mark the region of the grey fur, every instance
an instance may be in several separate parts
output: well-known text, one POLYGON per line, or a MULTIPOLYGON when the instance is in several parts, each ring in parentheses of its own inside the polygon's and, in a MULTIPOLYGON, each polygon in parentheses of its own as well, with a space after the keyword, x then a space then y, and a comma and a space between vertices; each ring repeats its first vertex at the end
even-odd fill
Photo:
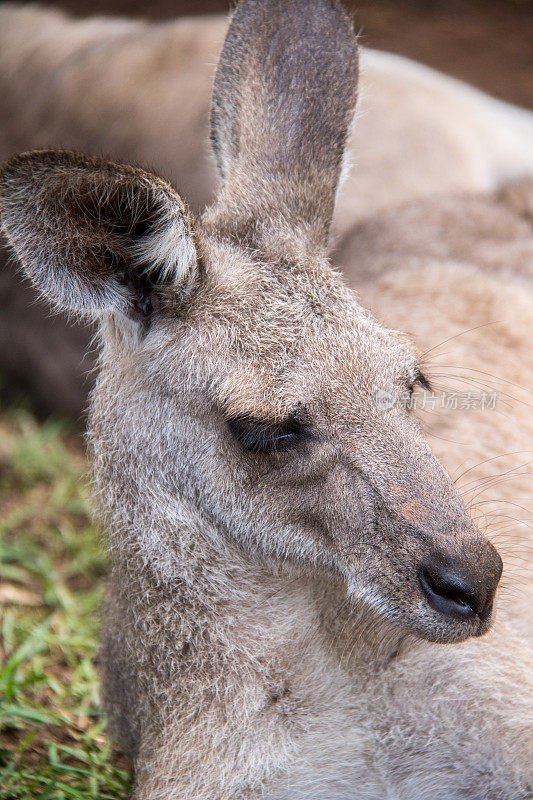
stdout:
MULTIPOLYGON (((163 181, 142 171, 62 153, 30 153, 10 160, 0 178, 0 204, 4 229, 28 275, 54 301, 93 315, 100 323, 99 377, 92 397, 89 442, 97 494, 113 557, 102 651, 104 698, 115 734, 136 767, 135 800, 242 800, 299 798, 327 800, 522 800, 532 794, 531 665, 519 603, 510 603, 486 637, 492 617, 453 620, 430 608, 418 583, 418 567, 437 552, 474 576, 489 600, 499 577, 499 555, 474 520, 401 398, 415 383, 423 359, 407 336, 380 324, 364 309, 327 260, 327 238, 340 166, 337 144, 344 142, 355 93, 355 40, 346 71, 344 50, 327 50, 331 65, 339 63, 338 86, 325 86, 314 71, 314 25, 304 26, 310 68, 327 103, 341 97, 345 113, 334 113, 333 154, 327 137, 312 134, 302 144, 303 166, 318 165, 303 189, 293 150, 289 148, 287 176, 280 175, 280 141, 261 127, 254 158, 225 171, 223 188, 213 206, 194 221, 177 194, 163 181), (233 437, 228 421, 239 417, 278 421, 297 416, 307 433, 293 448, 268 454, 249 452, 233 437), (154 301, 149 325, 131 310, 140 297, 138 280, 128 283, 116 256, 127 259, 129 273, 154 278, 140 287, 154 301), (159 198, 156 227, 133 237, 140 197, 159 198), (71 208, 80 177, 92 187, 80 218, 71 208), (127 176, 128 191, 109 207, 108 199, 127 176), (93 258, 89 229, 104 257, 99 268, 93 258), (160 263, 175 267, 160 282, 160 263), (380 407, 380 392, 394 401, 380 407), (169 219, 181 223, 169 234, 169 219)), ((238 32, 238 53, 264 52, 273 28, 302 35, 300 21, 281 4, 266 2, 270 25, 254 25, 238 32)), ((456 280, 429 264, 419 273, 414 258, 411 303, 419 296, 441 300, 440 287, 456 280)), ((332 8, 341 38, 346 36, 346 18, 336 2, 310 0, 296 6, 331 21, 332 8)), ((238 159, 233 126, 225 121, 215 135, 220 149, 238 159)), ((507 286, 508 302, 526 318, 528 290, 507 286)), ((293 88, 286 75, 277 86, 286 129, 293 88)), ((478 284, 487 302, 504 291, 482 276, 478 284)), ((253 62, 254 85, 262 86, 262 64, 253 62)), ((356 232, 351 234, 345 251, 357 250, 356 232)), ((398 297, 394 270, 383 268, 398 297)), ((304 80, 299 57, 293 80, 304 80)), ((311 104, 319 125, 323 110, 311 104)), ((243 2, 244 11, 262 4, 243 2)), ((232 99, 233 82, 223 83, 232 99)))

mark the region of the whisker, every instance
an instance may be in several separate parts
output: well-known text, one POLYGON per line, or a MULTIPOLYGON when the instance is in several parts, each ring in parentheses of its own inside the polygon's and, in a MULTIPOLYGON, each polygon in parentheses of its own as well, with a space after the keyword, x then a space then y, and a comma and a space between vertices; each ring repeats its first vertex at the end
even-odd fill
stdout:
POLYGON ((487 376, 499 382, 506 383, 527 393, 531 393, 531 389, 528 388, 502 377, 480 369, 463 365, 449 365, 440 363, 436 366, 443 369, 461 369, 487 376))
POLYGON ((517 480, 522 477, 529 478, 533 477, 533 472, 516 472, 516 474, 510 474, 517 470, 522 469, 528 465, 522 465, 511 469, 507 472, 492 476, 480 477, 477 479, 470 481, 462 487, 458 487, 462 493, 467 494, 492 484, 494 482, 496 485, 499 481, 512 480, 517 480), (466 486, 471 486, 471 488, 466 490, 466 486))
POLYGON ((461 331, 454 335, 449 337, 438 344, 422 352, 421 358, 424 358, 430 353, 447 343, 467 334, 475 331, 492 325, 496 325, 501 324, 501 321, 494 321, 492 322, 486 323, 461 331))
POLYGON ((454 484, 463 478, 463 477, 474 469, 478 467, 501 458, 508 457, 515 455, 520 455, 533 452, 529 450, 525 450, 521 451, 516 451, 505 453, 500 454, 484 460, 473 465, 464 471, 457 477, 453 479, 454 484))
MULTIPOLYGON (((513 406, 506 400, 501 401, 501 398, 507 398, 513 401, 533 408, 533 406, 525 401, 512 395, 507 392, 502 391, 499 387, 495 389, 493 383, 492 387, 482 382, 479 378, 459 375, 451 375, 455 380, 471 386, 477 390, 481 390, 489 394, 492 392, 497 392, 499 402, 503 402, 511 408, 513 406)), ((446 386, 437 387, 440 391, 445 392, 448 390, 446 386)), ((441 376, 445 378, 449 376, 441 376)))
POLYGON ((516 503, 509 500, 503 499, 494 499, 492 500, 487 500, 477 501, 474 503, 469 504, 469 507, 475 507, 479 505, 495 503, 504 503, 513 506, 529 513, 532 511, 529 509, 516 503))

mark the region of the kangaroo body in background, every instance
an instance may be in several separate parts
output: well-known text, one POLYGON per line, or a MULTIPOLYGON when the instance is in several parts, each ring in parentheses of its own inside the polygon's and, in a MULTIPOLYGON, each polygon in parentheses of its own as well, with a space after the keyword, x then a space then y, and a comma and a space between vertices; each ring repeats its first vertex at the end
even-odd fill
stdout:
MULTIPOLYGON (((19 151, 49 147, 58 147, 148 165, 178 186, 195 213, 214 199, 219 180, 209 146, 209 108, 214 70, 229 23, 224 16, 184 18, 158 23, 123 18, 99 17, 78 20, 57 10, 6 2, 0 9, 0 162, 19 151)), ((464 83, 403 57, 370 49, 361 49, 358 113, 351 127, 347 162, 357 167, 345 176, 335 209, 334 232, 339 237, 360 220, 413 199, 461 192, 495 190, 503 181, 533 173, 533 113, 494 99, 464 83)))
MULTIPOLYGON (((408 337, 375 321, 329 264, 330 228, 357 85, 357 49, 351 25, 339 3, 328 0, 241 0, 232 18, 217 71, 211 112, 212 138, 222 185, 212 206, 195 219, 169 184, 139 169, 63 152, 34 152, 10 159, 0 178, 0 206, 5 234, 31 280, 54 304, 99 322, 101 350, 89 424, 91 460, 113 558, 102 656, 105 701, 116 736, 136 767, 135 800, 349 800, 522 800, 533 793, 531 643, 527 602, 532 577, 509 554, 493 627, 493 602, 502 560, 486 535, 478 483, 467 511, 453 482, 424 440, 412 403, 420 385, 429 391, 430 353, 418 352, 408 337)), ((505 367, 510 385, 531 385, 533 367, 527 337, 532 320, 530 185, 525 183, 492 196, 423 201, 355 225, 339 242, 337 253, 353 283, 391 324, 414 330, 426 350, 469 326, 473 335, 449 343, 461 360, 505 367)), ((475 457, 528 448, 533 426, 529 407, 517 406, 505 417, 474 408, 436 422, 437 446, 451 469, 469 457, 454 440, 458 430, 475 440, 475 457)), ((527 548, 527 529, 512 520, 513 541, 520 557, 527 548)), ((491 488, 491 499, 515 498, 517 489, 501 483, 491 488)))
MULTIPOLYGON (((73 19, 52 9, 5 3, 0 9, 0 162, 16 152, 44 147, 61 147, 135 163, 148 164, 177 185, 195 212, 213 199, 217 186, 216 170, 208 149, 208 112, 213 72, 228 24, 223 17, 181 19, 160 24, 112 18, 73 19)), ((533 114, 495 100, 459 82, 399 56, 364 49, 362 56, 359 112, 351 133, 348 161, 357 166, 346 179, 337 201, 333 228, 339 237, 356 222, 413 199, 467 191, 489 191, 508 179, 533 173, 533 114)), ((8 382, 31 394, 40 409, 79 416, 85 406, 93 358, 84 354, 91 332, 65 323, 61 317, 51 318, 41 305, 33 303, 34 293, 14 279, 13 272, 4 270, 0 278, 0 300, 5 309, 0 326, 0 368, 8 382)))

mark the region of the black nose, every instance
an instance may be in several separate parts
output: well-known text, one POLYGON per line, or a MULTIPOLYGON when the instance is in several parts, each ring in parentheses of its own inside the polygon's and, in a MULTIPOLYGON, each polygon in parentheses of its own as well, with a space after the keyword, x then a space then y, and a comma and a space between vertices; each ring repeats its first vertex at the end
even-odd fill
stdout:
POLYGON ((468 569, 464 564, 447 559, 434 559, 419 568, 418 576, 420 585, 430 606, 440 613, 465 620, 477 616, 483 620, 489 616, 492 610, 495 592, 502 573, 502 562, 497 552, 491 547, 492 553, 488 563, 478 565, 476 569, 468 569))

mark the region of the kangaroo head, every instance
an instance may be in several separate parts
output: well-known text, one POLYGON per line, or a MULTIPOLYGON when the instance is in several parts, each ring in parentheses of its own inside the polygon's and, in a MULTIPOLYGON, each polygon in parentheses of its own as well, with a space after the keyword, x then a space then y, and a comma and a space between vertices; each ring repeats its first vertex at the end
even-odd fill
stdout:
POLYGON ((493 546, 475 529, 445 470, 432 454, 405 399, 424 380, 415 349, 406 336, 383 327, 364 309, 327 261, 328 238, 348 128, 354 111, 357 77, 357 47, 351 24, 338 0, 242 0, 234 13, 215 79, 212 113, 212 139, 223 182, 216 204, 195 221, 171 185, 144 171, 62 152, 36 152, 15 157, 4 166, 1 181, 1 206, 5 232, 32 283, 58 306, 100 320, 102 347, 99 381, 93 399, 92 434, 103 505, 121 537, 148 537, 166 508, 174 509, 173 521, 151 546, 154 563, 178 551, 184 519, 203 520, 216 548, 230 541, 252 554, 341 575, 354 602, 364 602, 395 624, 433 641, 457 641, 487 631, 502 563, 493 546), (136 504, 144 509, 140 522, 134 515, 136 504))

